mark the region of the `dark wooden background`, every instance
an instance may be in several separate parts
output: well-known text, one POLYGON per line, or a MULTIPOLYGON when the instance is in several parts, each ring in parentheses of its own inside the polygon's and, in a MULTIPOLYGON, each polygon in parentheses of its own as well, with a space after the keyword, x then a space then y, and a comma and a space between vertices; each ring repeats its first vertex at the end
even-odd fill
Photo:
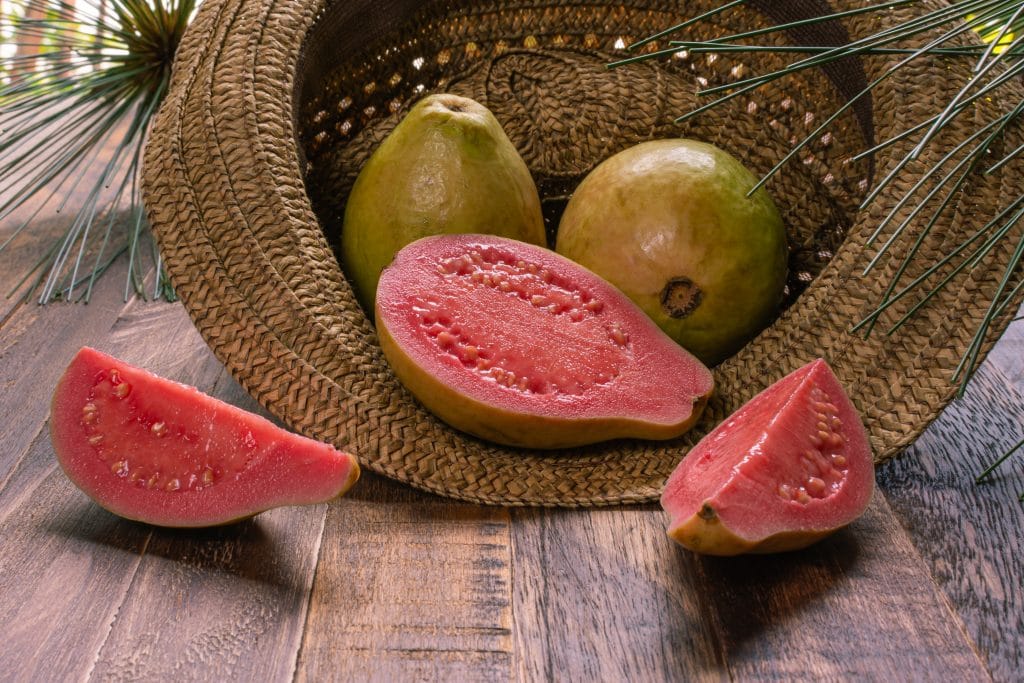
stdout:
MULTIPOLYGON (((48 434, 48 404, 56 380, 79 346, 88 344, 243 407, 262 412, 213 358, 180 305, 123 298, 126 259, 120 259, 86 305, 18 305, 15 298, 0 299, 0 674, 2 680, 578 680, 769 680, 832 679, 1023 680, 1024 661, 1024 506, 1016 498, 1024 486, 1024 455, 1005 466, 989 484, 973 485, 973 476, 1024 432, 1024 322, 1014 323, 976 376, 965 399, 952 405, 903 457, 878 468, 879 492, 864 518, 806 552, 725 560, 693 556, 665 538, 665 516, 655 505, 583 511, 492 508, 451 502, 366 473, 349 496, 328 505, 271 511, 247 522, 208 531, 172 531, 124 521, 99 508, 69 483, 55 462, 48 434)), ((7 293, 67 219, 41 221, 0 255, 0 291, 7 293)))

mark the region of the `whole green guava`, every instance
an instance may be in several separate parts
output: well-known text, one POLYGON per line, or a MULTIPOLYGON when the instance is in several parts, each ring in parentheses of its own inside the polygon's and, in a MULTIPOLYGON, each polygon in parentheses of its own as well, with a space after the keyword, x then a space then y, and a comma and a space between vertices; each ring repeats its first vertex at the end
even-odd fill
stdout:
POLYGON ((544 246, 546 237, 538 192, 527 167, 495 117, 486 107, 471 99, 449 94, 430 95, 415 105, 376 150, 362 167, 347 201, 341 239, 343 267, 363 308, 372 315, 379 275, 401 248, 421 237, 447 233, 482 233, 502 236, 544 246))
POLYGON ((645 311, 667 334, 708 365, 714 365, 731 356, 767 326, 776 316, 786 281, 788 255, 785 226, 774 203, 763 187, 746 197, 758 180, 735 157, 712 145, 686 138, 645 142, 622 151, 601 163, 582 181, 566 207, 557 232, 556 250, 612 282, 645 311))

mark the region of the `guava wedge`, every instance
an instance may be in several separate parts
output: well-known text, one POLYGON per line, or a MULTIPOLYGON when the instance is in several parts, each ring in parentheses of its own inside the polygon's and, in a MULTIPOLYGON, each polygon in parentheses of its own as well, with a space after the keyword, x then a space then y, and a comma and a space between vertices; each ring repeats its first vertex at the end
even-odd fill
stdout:
POLYGON ((382 349, 397 377, 426 408, 453 427, 497 443, 534 448, 570 447, 620 437, 667 439, 681 435, 694 424, 714 387, 710 371, 657 328, 632 302, 600 277, 549 250, 513 240, 487 235, 449 235, 423 238, 402 249, 380 278, 376 302, 377 330, 382 349))
POLYGON ((208 396, 193 388, 155 375, 85 346, 72 360, 55 389, 51 406, 51 440, 59 463, 72 482, 103 508, 128 519, 169 527, 206 527, 234 522, 274 507, 325 502, 345 493, 357 481, 360 471, 355 457, 330 446, 281 429, 268 420, 208 396))
POLYGON ((572 196, 559 223, 555 250, 599 274, 624 292, 670 336, 708 365, 715 365, 734 354, 774 320, 785 288, 788 256, 786 229, 775 204, 764 188, 747 197, 758 179, 728 152, 707 143, 687 139, 669 139, 644 142, 609 157, 586 176, 572 196))
POLYGON ((820 358, 791 373, 753 398, 706 436, 686 456, 669 477, 660 502, 671 518, 668 535, 692 551, 713 555, 778 552, 803 548, 849 524, 866 510, 874 488, 874 472, 870 446, 860 417, 826 362, 820 358))
POLYGON ((527 166, 495 117, 485 106, 471 99, 450 94, 434 94, 417 103, 372 154, 359 173, 346 203, 341 239, 343 267, 360 302, 368 312, 372 312, 378 278, 400 248, 424 236, 455 233, 490 233, 542 245, 547 243, 538 191, 527 166))

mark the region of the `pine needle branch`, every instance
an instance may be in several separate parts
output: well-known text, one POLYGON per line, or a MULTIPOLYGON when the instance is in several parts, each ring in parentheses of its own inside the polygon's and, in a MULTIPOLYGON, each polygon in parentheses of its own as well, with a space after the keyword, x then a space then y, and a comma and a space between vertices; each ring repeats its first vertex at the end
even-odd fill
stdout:
MULTIPOLYGON (((14 0, 0 19, 0 169, 0 187, 6 188, 0 206, 0 221, 27 207, 29 215, 0 242, 0 254, 37 222, 43 210, 63 211, 80 184, 86 193, 65 231, 14 289, 43 303, 55 299, 89 301, 96 279, 111 265, 107 252, 130 254, 125 296, 133 290, 143 295, 137 276, 147 231, 138 183, 145 132, 168 87, 172 58, 195 8, 195 0, 14 0), (131 224, 122 225, 126 214, 131 224)), ((157 270, 155 295, 173 298, 155 251, 150 256, 157 270)))
MULTIPOLYGON (((926 238, 957 205, 971 179, 1008 171, 1006 166, 1024 154, 1023 143, 991 160, 990 156, 1010 125, 1018 125, 1024 115, 1024 99, 1009 102, 1003 113, 977 125, 965 138, 951 144, 940 136, 957 118, 976 114, 978 104, 1005 97, 1004 86, 1024 75, 1024 3, 1020 0, 956 0, 940 6, 929 6, 904 18, 891 19, 889 13, 911 3, 898 1, 875 3, 848 10, 700 40, 688 40, 685 31, 743 4, 730 1, 629 46, 631 50, 672 35, 667 48, 630 56, 608 65, 613 67, 644 60, 694 53, 741 55, 767 53, 790 59, 780 68, 697 90, 708 101, 677 117, 680 123, 802 70, 821 68, 844 58, 892 55, 897 60, 800 140, 795 140, 786 154, 759 180, 760 188, 808 145, 827 131, 856 99, 865 97, 892 75, 920 58, 973 60, 970 76, 930 117, 853 155, 852 160, 865 159, 896 144, 906 142, 909 151, 897 157, 891 168, 867 190, 860 206, 864 210, 906 173, 909 164, 937 143, 950 146, 899 195, 864 245, 876 249, 863 272, 865 277, 885 259, 894 259, 891 248, 897 241, 912 237, 872 310, 851 328, 869 335, 876 322, 898 302, 912 298, 909 307, 885 332, 893 335, 951 282, 998 253, 1009 258, 952 378, 962 396, 995 324, 1024 293, 1024 236, 1012 247, 1007 243, 1024 218, 1024 195, 1012 199, 1007 205, 991 207, 991 220, 933 262, 924 264, 923 272, 905 282, 926 238), (887 17, 879 30, 839 45, 780 45, 764 38, 795 29, 870 13, 887 17), (925 43, 922 48, 906 44, 910 39, 925 43)), ((978 477, 979 481, 1024 444, 1023 440, 978 477)))

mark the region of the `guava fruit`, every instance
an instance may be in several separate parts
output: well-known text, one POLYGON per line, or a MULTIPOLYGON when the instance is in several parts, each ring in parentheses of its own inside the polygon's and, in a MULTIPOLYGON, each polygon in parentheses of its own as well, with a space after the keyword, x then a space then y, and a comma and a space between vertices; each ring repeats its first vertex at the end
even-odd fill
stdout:
POLYGON ((668 535, 684 546, 699 553, 715 555, 774 552, 801 549, 849 524, 866 510, 874 488, 874 473, 870 447, 859 415, 826 362, 820 358, 791 373, 753 398, 705 437, 685 457, 669 477, 660 502, 671 518, 668 535))
POLYGON ((75 355, 55 389, 51 405, 50 434, 58 462, 74 484, 102 507, 124 518, 167 527, 202 527, 230 523, 273 507, 325 502, 346 492, 359 479, 357 459, 328 445, 283 430, 267 420, 204 394, 195 389, 157 376, 85 346, 75 355))
POLYGON ((710 371, 662 332, 619 291, 589 271, 547 249, 504 238, 482 235, 448 235, 421 239, 402 249, 380 279, 376 302, 377 332, 383 351, 398 379, 435 415, 460 430, 502 444, 538 448, 570 447, 618 437, 666 439, 678 436, 693 426, 714 386, 710 371))
POLYGON ((449 94, 428 96, 415 105, 367 160, 356 179, 346 205, 341 240, 343 266, 363 307, 372 312, 379 275, 401 247, 424 236, 452 233, 482 233, 495 234, 545 246, 546 236, 538 192, 526 165, 492 113, 474 100, 449 94))
POLYGON ((712 145, 684 138, 644 142, 606 159, 584 178, 568 203, 559 224, 555 250, 611 281, 645 311, 667 334, 707 364, 714 365, 731 356, 773 320, 782 297, 786 279, 788 255, 785 226, 770 196, 762 187, 748 199, 746 195, 758 180, 734 157, 712 145))

